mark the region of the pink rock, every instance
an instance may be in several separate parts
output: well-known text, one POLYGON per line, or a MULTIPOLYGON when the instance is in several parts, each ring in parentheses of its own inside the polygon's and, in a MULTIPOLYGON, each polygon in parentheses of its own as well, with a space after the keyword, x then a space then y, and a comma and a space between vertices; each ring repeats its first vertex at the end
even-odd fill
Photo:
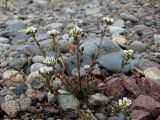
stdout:
POLYGON ((133 112, 129 115, 131 116, 131 120, 151 120, 149 118, 149 114, 151 113, 147 112, 146 112, 142 110, 136 110, 132 111, 133 112))
POLYGON ((12 118, 16 117, 18 113, 20 110, 20 108, 18 102, 14 101, 9 101, 5 102, 1 104, 1 108, 8 116, 12 118))

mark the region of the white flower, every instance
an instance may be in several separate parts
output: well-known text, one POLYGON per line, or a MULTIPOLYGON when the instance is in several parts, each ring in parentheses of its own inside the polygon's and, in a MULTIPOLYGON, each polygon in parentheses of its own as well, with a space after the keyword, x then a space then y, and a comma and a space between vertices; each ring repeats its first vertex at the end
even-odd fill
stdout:
POLYGON ((132 104, 130 99, 126 98, 128 97, 123 97, 123 99, 119 99, 118 104, 120 105, 118 106, 123 106, 127 107, 131 105, 132 104))
POLYGON ((41 73, 44 74, 45 73, 49 73, 53 71, 53 68, 51 67, 46 66, 39 69, 40 74, 41 73))
POLYGON ((83 30, 84 29, 77 27, 79 26, 75 26, 74 28, 70 30, 70 34, 74 37, 78 36, 83 30))
POLYGON ((107 17, 103 17, 103 21, 108 24, 110 25, 114 23, 114 19, 112 18, 107 17))
POLYGON ((130 50, 123 50, 124 55, 127 55, 125 56, 130 55, 132 56, 134 52, 131 48, 130 50))
POLYGON ((52 30, 47 32, 50 36, 53 36, 59 34, 59 31, 55 30, 52 30))
POLYGON ((48 65, 53 64, 57 63, 56 62, 56 59, 53 57, 46 57, 44 61, 43 62, 43 63, 48 65))
POLYGON ((27 35, 28 34, 35 33, 37 32, 37 28, 33 27, 28 27, 26 30, 27 35))

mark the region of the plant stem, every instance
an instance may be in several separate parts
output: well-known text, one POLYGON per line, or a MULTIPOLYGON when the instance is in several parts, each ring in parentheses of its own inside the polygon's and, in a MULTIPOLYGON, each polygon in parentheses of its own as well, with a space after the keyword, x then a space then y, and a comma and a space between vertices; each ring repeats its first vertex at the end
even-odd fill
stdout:
POLYGON ((75 38, 77 42, 77 48, 76 46, 77 52, 76 50, 77 59, 77 63, 78 77, 79 84, 80 90, 82 88, 81 85, 80 70, 80 56, 79 52, 80 54, 79 47, 79 41, 77 37, 75 38))
POLYGON ((35 35, 33 35, 33 39, 36 43, 36 44, 41 52, 44 58, 46 57, 46 54, 44 50, 40 47, 40 43, 38 41, 35 37, 35 35))
POLYGON ((54 92, 50 84, 50 78, 48 76, 46 79, 46 83, 50 92, 50 93, 54 94, 54 92))

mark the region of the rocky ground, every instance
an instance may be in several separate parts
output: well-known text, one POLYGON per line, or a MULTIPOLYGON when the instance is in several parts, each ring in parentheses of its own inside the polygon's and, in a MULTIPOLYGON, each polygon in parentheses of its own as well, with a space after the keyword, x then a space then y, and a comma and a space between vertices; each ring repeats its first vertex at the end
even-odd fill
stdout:
MULTIPOLYGON (((0 119, 3 120, 13 119, 20 120, 72 120, 81 119, 75 114, 70 114, 63 112, 67 109, 74 109, 75 111, 79 109, 89 109, 93 114, 91 120, 124 120, 128 118, 125 115, 121 114, 117 116, 108 117, 106 113, 100 109, 99 104, 103 105, 104 110, 107 105, 111 96, 116 100, 125 96, 126 96, 132 100, 132 105, 130 109, 130 119, 135 120, 160 120, 160 46, 160 0, 76 0, 51 0, 50 2, 46 0, 9 0, 7 9, 5 9, 5 0, 0 0, 0 105, 0 119), (78 99, 72 95, 57 95, 49 94, 47 89, 45 88, 43 79, 37 72, 40 68, 44 66, 43 62, 44 58, 40 51, 29 36, 25 34, 25 29, 29 26, 35 26, 39 29, 37 36, 42 48, 46 50, 48 56, 55 56, 55 52, 50 49, 51 40, 47 34, 47 31, 53 29, 60 31, 60 34, 56 37, 58 38, 61 51, 66 57, 66 63, 69 67, 65 68, 69 74, 75 68, 70 62, 75 60, 67 47, 67 41, 72 41, 69 31, 73 26, 77 25, 84 29, 84 40, 81 46, 83 46, 85 55, 82 65, 88 65, 91 63, 91 59, 90 55, 95 53, 97 49, 95 43, 99 43, 100 34, 98 34, 102 27, 101 20, 104 16, 112 16, 115 20, 113 25, 108 28, 112 32, 112 36, 106 35, 102 44, 103 48, 100 49, 103 53, 97 60, 98 66, 92 73, 95 79, 99 79, 105 83, 106 83, 106 89, 89 97, 90 98, 81 104, 78 99), (132 61, 122 70, 124 74, 116 74, 122 68, 122 49, 133 49, 135 52, 132 61), (132 69, 138 68, 138 72, 132 69)), ((61 89, 62 87, 62 82, 58 79, 52 82, 52 86, 61 89)))

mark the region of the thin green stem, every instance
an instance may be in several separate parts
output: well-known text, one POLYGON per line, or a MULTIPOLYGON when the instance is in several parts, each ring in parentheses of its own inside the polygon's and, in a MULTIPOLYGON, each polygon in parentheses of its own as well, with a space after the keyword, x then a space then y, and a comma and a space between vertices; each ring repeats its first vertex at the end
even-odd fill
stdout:
POLYGON ((46 77, 46 85, 47 85, 50 92, 50 93, 54 94, 54 92, 51 85, 50 84, 50 78, 48 77, 46 77))

